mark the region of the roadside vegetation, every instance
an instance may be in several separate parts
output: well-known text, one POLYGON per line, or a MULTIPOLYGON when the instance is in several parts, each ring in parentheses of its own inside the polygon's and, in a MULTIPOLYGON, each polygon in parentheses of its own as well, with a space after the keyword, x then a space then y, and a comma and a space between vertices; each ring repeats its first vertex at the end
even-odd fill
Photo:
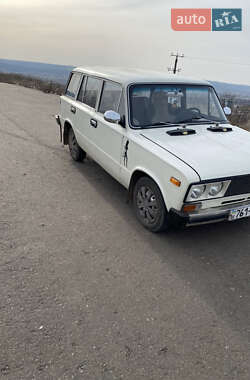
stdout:
POLYGON ((0 71, 0 82, 11 84, 13 84, 23 86, 28 88, 37 89, 46 93, 55 94, 61 95, 62 94, 64 90, 64 86, 62 84, 47 80, 43 80, 35 77, 12 73, 1 73, 0 71))
POLYGON ((232 111, 232 116, 231 114, 228 118, 233 125, 237 125, 245 129, 250 131, 250 100, 249 102, 249 106, 244 106, 238 107, 238 109, 232 111))
POLYGON ((222 104, 223 108, 225 106, 231 107, 232 113, 228 118, 233 125, 237 125, 245 129, 250 131, 250 97, 239 97, 233 94, 224 94, 220 95, 220 100, 222 104))

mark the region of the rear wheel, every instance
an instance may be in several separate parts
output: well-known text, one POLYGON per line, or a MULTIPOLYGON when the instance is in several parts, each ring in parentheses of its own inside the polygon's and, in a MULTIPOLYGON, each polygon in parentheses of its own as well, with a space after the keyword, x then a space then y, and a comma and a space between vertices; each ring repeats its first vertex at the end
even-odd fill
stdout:
POLYGON ((69 131, 68 140, 69 150, 72 158, 76 161, 83 161, 86 156, 86 154, 81 148, 78 144, 73 130, 71 127, 69 131))
POLYGON ((154 181, 148 177, 141 177, 135 185, 133 192, 133 206, 137 219, 148 229, 153 232, 159 232, 167 229, 168 225, 168 215, 162 195, 160 189, 154 181))

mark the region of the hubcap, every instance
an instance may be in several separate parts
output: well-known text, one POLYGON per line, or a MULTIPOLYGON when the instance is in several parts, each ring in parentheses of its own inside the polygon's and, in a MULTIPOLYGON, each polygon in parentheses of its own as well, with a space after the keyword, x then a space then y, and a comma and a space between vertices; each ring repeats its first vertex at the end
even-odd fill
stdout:
POLYGON ((157 203, 155 194, 152 191, 149 187, 143 186, 138 190, 138 191, 136 200, 140 215, 144 220, 147 224, 151 224, 155 222, 157 218, 159 210, 157 203))

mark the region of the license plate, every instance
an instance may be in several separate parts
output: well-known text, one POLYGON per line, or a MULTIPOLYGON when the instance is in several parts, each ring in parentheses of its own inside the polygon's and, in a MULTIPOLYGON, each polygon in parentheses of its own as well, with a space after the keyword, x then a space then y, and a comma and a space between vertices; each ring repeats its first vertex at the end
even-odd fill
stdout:
POLYGON ((242 219, 240 218, 250 217, 250 205, 246 205, 244 206, 235 208, 235 209, 230 210, 229 217, 230 222, 231 220, 242 219))

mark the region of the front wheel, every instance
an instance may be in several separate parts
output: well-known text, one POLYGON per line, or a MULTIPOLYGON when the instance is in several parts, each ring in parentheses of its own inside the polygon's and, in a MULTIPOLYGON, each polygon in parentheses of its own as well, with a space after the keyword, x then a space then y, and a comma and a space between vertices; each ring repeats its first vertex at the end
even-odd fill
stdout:
POLYGON ((86 154, 81 148, 78 144, 73 130, 74 129, 70 128, 68 138, 68 142, 70 154, 74 161, 83 161, 86 156, 86 154))
POLYGON ((160 190, 156 183, 151 179, 147 177, 141 177, 135 185, 133 192, 133 206, 137 219, 148 229, 153 232, 159 232, 167 229, 168 225, 168 215, 162 195, 160 190))

